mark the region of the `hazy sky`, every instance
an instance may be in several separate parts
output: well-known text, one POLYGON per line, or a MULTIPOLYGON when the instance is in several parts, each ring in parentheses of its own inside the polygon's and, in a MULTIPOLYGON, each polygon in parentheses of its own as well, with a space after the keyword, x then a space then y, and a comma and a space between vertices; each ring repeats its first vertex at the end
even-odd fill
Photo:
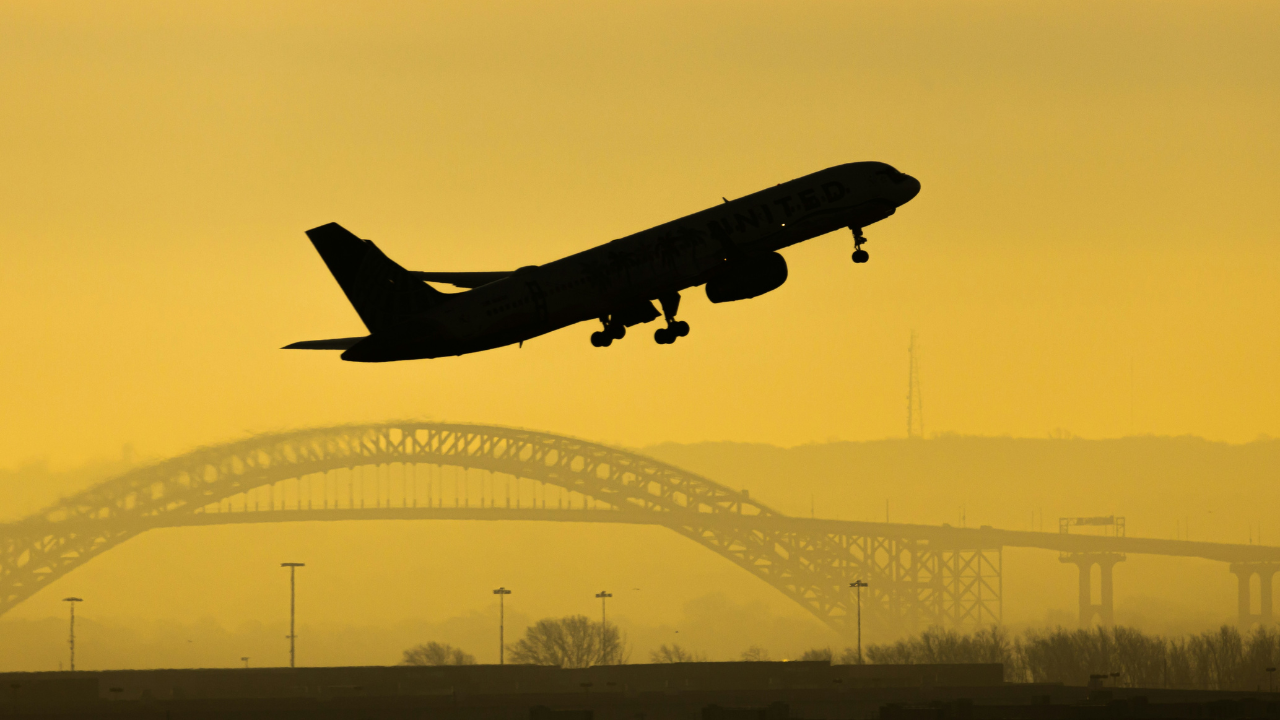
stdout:
POLYGON ((735 439, 791 444, 831 437, 867 439, 904 433, 907 336, 921 333, 927 430, 1041 436, 1060 426, 1083 436, 1189 433, 1237 441, 1280 432, 1277 198, 1280 181, 1280 7, 1273 3, 1072 3, 181 3, 6 3, 0 10, 0 147, 5 256, 0 277, 6 343, 0 465, 39 455, 69 462, 135 442, 145 454, 164 455, 257 430, 406 416, 517 424, 637 445, 662 440, 735 439), (786 251, 792 277, 781 290, 753 301, 715 307, 691 290, 681 311, 694 331, 674 346, 658 346, 641 331, 605 350, 589 346, 589 324, 474 357, 371 366, 340 363, 335 353, 278 351, 288 341, 358 334, 364 330, 302 231, 337 219, 411 269, 486 270, 541 263, 833 164, 868 159, 884 160, 922 179, 924 192, 896 216, 869 228, 871 263, 855 267, 847 234, 836 233, 786 251))
POLYGON ((118 454, 126 442, 157 458, 257 431, 409 417, 518 425, 627 445, 723 439, 791 445, 830 438, 867 439, 904 435, 908 334, 920 332, 926 431, 1042 437, 1058 428, 1086 437, 1193 434, 1237 443, 1280 432, 1280 213, 1280 4, 1272 2, 646 2, 631 3, 9 2, 0 6, 0 216, 3 220, 0 468, 43 457, 60 467, 118 454), (278 350, 291 341, 363 334, 359 321, 302 231, 337 220, 412 270, 502 270, 545 262, 834 164, 880 159, 921 179, 924 191, 894 217, 868 228, 870 264, 850 263, 851 237, 841 232, 786 250, 791 280, 757 300, 712 307, 699 289, 684 295, 691 336, 665 347, 638 331, 605 350, 589 346, 590 323, 513 347, 460 358, 378 365, 343 364, 334 353, 278 350))

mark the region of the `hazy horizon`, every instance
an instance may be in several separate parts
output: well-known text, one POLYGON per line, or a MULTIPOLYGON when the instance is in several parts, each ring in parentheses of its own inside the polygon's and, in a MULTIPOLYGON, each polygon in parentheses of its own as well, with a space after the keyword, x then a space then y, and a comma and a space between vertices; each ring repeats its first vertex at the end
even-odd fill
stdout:
MULTIPOLYGON (((180 666, 232 666, 245 653, 274 665, 284 662, 285 644, 272 640, 287 616, 287 580, 276 565, 284 558, 309 562, 299 575, 304 656, 310 664, 394 663, 408 645, 433 640, 457 644, 486 662, 496 660, 496 609, 489 589, 500 584, 517 589, 509 601, 509 639, 537 618, 579 613, 595 618, 599 586, 613 590, 610 616, 630 637, 637 662, 662 643, 677 641, 714 659, 732 659, 752 644, 769 648, 779 660, 818 646, 844 647, 844 639, 771 587, 664 528, 550 523, 458 521, 367 521, 181 528, 148 531, 54 583, 0 619, 0 656, 50 670, 65 648, 65 593, 87 598, 79 611, 84 647, 100 646, 83 661, 142 667, 151 661, 180 666), (396 586, 426 593, 420 601, 385 594, 396 586), (433 556, 397 556, 395 548, 433 547, 433 556), (472 547, 492 547, 480 555, 466 553, 472 547), (346 609, 379 607, 372 615, 346 609)), ((887 501, 894 522, 1055 530, 1057 516, 1117 514, 1127 516, 1130 536, 1175 537, 1177 523, 1192 521, 1192 539, 1243 543, 1280 535, 1264 510, 1280 500, 1273 469, 1280 465, 1280 440, 1233 444, 1190 438, 1055 439, 947 438, 815 443, 786 448, 757 443, 662 443, 638 451, 739 489, 789 515, 807 516, 816 498, 817 516, 882 521, 887 501), (1206 486, 1215 472, 1231 476, 1237 497, 1207 504, 1202 494, 1143 501, 1149 482, 1137 469, 1183 486, 1206 486), (1028 475, 1055 486, 1074 476, 1083 500, 1068 496, 1040 497, 1028 475)), ((1116 570, 1116 621, 1150 631, 1178 634, 1209 630, 1233 619, 1235 583, 1221 562, 1133 555, 1116 570), (1175 597, 1151 591, 1176 579, 1181 589, 1175 597)), ((1075 571, 1050 552, 1008 547, 1004 552, 1005 625, 1014 628, 1075 624, 1075 571)), ((33 464, 23 474, 0 470, 0 505, 35 508, 130 467, 118 461, 59 473, 33 464), (42 486, 46 497, 32 496, 31 487, 42 486)))

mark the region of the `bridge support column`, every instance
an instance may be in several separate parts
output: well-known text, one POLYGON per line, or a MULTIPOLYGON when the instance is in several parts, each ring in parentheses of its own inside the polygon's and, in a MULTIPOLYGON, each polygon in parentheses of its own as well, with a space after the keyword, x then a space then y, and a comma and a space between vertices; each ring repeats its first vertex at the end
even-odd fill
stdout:
POLYGON ((1077 565, 1079 573, 1079 590, 1078 597, 1080 627, 1088 627, 1096 616, 1103 626, 1109 627, 1114 624, 1114 594, 1113 571, 1115 564, 1125 559, 1125 555, 1118 553, 1065 553, 1059 557, 1061 562, 1077 565), (1092 589, 1091 574, 1094 564, 1100 567, 1100 602, 1095 605, 1092 600, 1092 589))
POLYGON ((1260 620, 1265 625, 1270 625, 1274 623, 1273 612, 1272 584, 1276 568, 1272 567, 1267 570, 1259 572, 1260 580, 1260 620))
POLYGON ((1231 563, 1229 571, 1237 576, 1238 592, 1238 623, 1241 630, 1247 630, 1256 623, 1260 625, 1270 625, 1274 623, 1273 595, 1272 587, 1274 575, 1280 570, 1280 565, 1269 563, 1231 563), (1251 607, 1252 601, 1251 581, 1254 574, 1260 578, 1259 612, 1254 614, 1251 607))
POLYGON ((1095 609, 1092 603, 1091 572, 1093 562, 1077 562, 1079 573, 1079 583, 1078 604, 1079 612, 1078 621, 1081 627, 1085 627, 1091 622, 1095 609))
POLYGON ((1118 560, 1113 559, 1108 561, 1100 561, 1100 609, 1101 621, 1104 626, 1109 627, 1114 626, 1114 602, 1113 569, 1115 564, 1118 560))

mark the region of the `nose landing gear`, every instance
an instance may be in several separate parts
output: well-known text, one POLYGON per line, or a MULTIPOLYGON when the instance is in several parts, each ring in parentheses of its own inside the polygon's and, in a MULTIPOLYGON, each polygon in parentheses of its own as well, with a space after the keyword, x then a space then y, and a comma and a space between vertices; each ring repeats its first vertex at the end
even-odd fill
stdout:
POLYGON ((860 247, 868 240, 864 236, 861 228, 856 228, 850 227, 854 237, 854 251, 852 254, 852 259, 854 263, 860 264, 868 262, 869 258, 869 253, 860 247))
POLYGON ((677 338, 688 335, 690 328, 687 322, 675 320, 675 315, 679 308, 680 297, 678 293, 671 293, 658 298, 667 324, 666 328, 661 328, 655 331, 654 338, 658 344, 673 344, 677 338))

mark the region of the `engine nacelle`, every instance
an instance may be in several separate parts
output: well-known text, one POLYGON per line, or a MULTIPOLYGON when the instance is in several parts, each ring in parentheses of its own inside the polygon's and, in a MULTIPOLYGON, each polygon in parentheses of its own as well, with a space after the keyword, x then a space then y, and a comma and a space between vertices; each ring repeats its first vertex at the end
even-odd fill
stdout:
POLYGON ((771 252, 761 256, 729 263, 721 273, 706 283, 705 290, 708 298, 713 304, 753 298, 778 288, 786 281, 788 274, 787 266, 784 258, 776 252, 771 252))

